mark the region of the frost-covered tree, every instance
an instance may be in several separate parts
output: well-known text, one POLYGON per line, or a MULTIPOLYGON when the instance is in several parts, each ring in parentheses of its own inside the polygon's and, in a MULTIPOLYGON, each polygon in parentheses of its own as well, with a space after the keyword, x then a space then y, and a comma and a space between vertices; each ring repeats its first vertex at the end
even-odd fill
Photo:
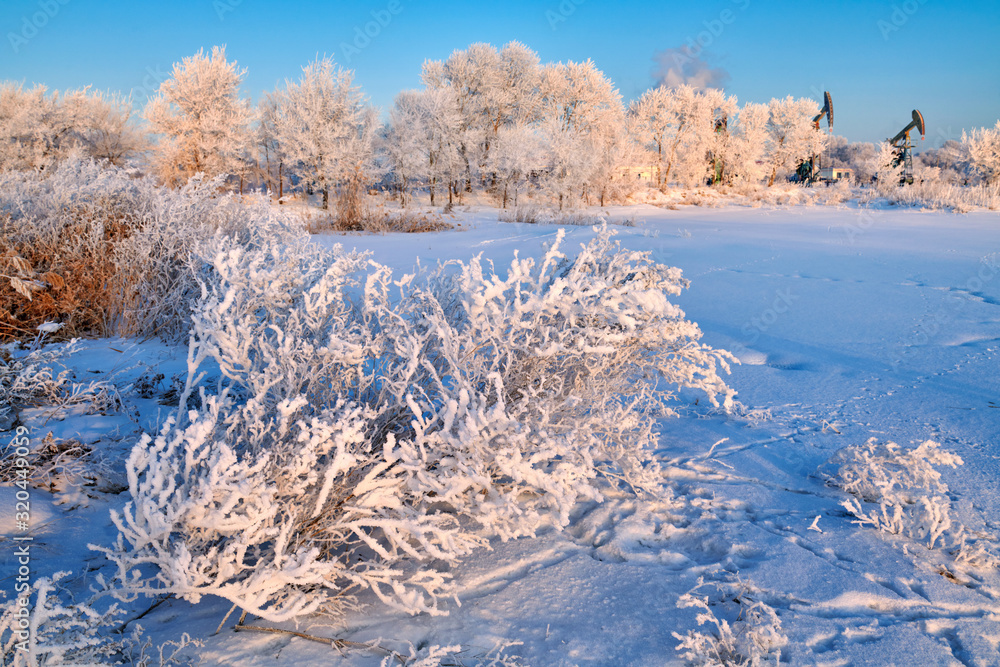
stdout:
POLYGON ((897 149, 887 141, 879 143, 874 154, 865 164, 864 171, 873 175, 874 179, 878 186, 879 190, 886 191, 894 190, 899 185, 904 166, 898 159, 897 149))
POLYGON ((649 160, 656 168, 658 186, 663 190, 671 180, 689 186, 702 183, 709 173, 708 154, 714 148, 717 154, 725 151, 726 134, 716 132, 729 117, 735 114, 736 103, 734 98, 726 97, 722 91, 715 89, 700 89, 685 84, 672 88, 661 87, 649 90, 631 106, 632 126, 638 144, 645 150, 649 160))
POLYGON ((655 185, 663 190, 666 186, 672 162, 671 155, 676 153, 676 144, 670 142, 670 131, 680 122, 675 103, 675 98, 670 89, 661 86, 649 90, 631 104, 629 109, 630 121, 630 128, 637 143, 644 151, 646 159, 655 167, 655 185))
POLYGON ((461 184, 467 172, 462 152, 461 114, 451 89, 430 87, 419 91, 405 91, 397 96, 385 136, 385 151, 389 164, 395 171, 397 180, 402 184, 427 183, 431 205, 435 205, 439 194, 445 189, 450 203, 461 193, 461 184))
POLYGON ((622 133, 626 127, 625 113, 620 94, 613 84, 590 60, 582 63, 572 62, 546 65, 542 68, 540 85, 542 128, 546 140, 548 157, 543 187, 562 206, 604 194, 603 189, 612 173, 620 174, 624 166, 622 133))
POLYGON ((396 96, 393 107, 390 111, 388 122, 383 130, 379 144, 382 156, 393 176, 394 184, 402 205, 406 207, 412 189, 426 172, 428 159, 424 149, 425 132, 421 131, 426 121, 420 93, 415 91, 403 91, 396 96))
POLYGON ((967 155, 969 164, 972 170, 980 176, 985 183, 992 184, 1000 182, 1000 119, 993 128, 978 128, 967 134, 963 130, 962 144, 967 155))
POLYGON ((509 202, 517 205, 520 192, 529 185, 531 172, 542 162, 542 138, 536 127, 524 123, 502 127, 498 132, 486 161, 486 169, 493 184, 493 190, 502 207, 506 209, 509 202))
POLYGON ((153 165, 162 181, 173 184, 182 183, 198 172, 213 177, 222 174, 238 174, 243 171, 248 148, 253 142, 251 128, 255 113, 249 102, 240 95, 240 89, 246 70, 240 70, 235 62, 226 61, 225 47, 214 47, 208 56, 202 50, 174 65, 171 78, 161 83, 158 94, 146 105, 144 114, 150 128, 159 138, 153 149, 153 165))
POLYGON ((119 166, 142 151, 146 143, 144 134, 131 119, 131 99, 116 94, 92 93, 85 89, 49 94, 44 86, 36 86, 26 91, 22 84, 2 83, 0 87, 0 170, 39 171, 50 167, 75 153, 119 166))
POLYGON ((353 82, 353 72, 336 66, 331 57, 325 57, 305 66, 299 82, 286 82, 286 88, 276 94, 274 122, 277 140, 290 165, 304 180, 323 194, 323 209, 329 208, 330 188, 341 190, 341 196, 353 196, 351 189, 368 181, 374 173, 374 143, 377 127, 375 111, 367 104, 365 96, 353 82))
POLYGON ((793 169, 803 160, 823 152, 827 135, 817 130, 814 126, 812 120, 819 111, 819 106, 815 101, 805 98, 795 99, 790 96, 783 99, 774 99, 769 102, 770 118, 768 126, 769 142, 768 164, 770 173, 767 185, 772 186, 779 174, 793 169))
POLYGON ((530 122, 535 116, 538 103, 539 60, 536 54, 519 42, 510 42, 500 49, 488 44, 478 43, 454 52, 445 61, 429 61, 424 64, 422 78, 428 88, 451 91, 458 112, 459 122, 456 128, 460 140, 459 151, 465 170, 464 190, 471 190, 477 177, 487 188, 494 185, 487 181, 486 161, 502 127, 530 122))
POLYGON ((947 140, 938 148, 933 148, 913 156, 915 166, 919 166, 921 170, 930 169, 936 169, 939 179, 947 183, 958 185, 968 182, 970 168, 968 151, 962 142, 954 140, 947 140))
POLYGON ((735 124, 730 124, 730 141, 726 161, 726 169, 729 182, 736 184, 758 184, 764 179, 766 166, 762 165, 768 151, 768 126, 770 111, 767 104, 747 103, 741 107, 735 124))
POLYGON ((279 108, 278 94, 274 92, 266 92, 258 104, 257 114, 258 122, 255 133, 257 144, 263 158, 262 173, 264 182, 269 191, 276 193, 280 201, 284 194, 285 167, 287 158, 278 139, 277 123, 279 108))
POLYGON ((0 85, 0 168, 7 170, 41 170, 54 161, 59 150, 62 137, 52 132, 56 105, 46 93, 45 86, 38 86, 26 91, 22 84, 5 82, 0 85))
POLYGON ((135 122, 132 116, 132 98, 114 93, 97 92, 86 96, 81 100, 83 108, 80 118, 80 138, 83 148, 84 154, 96 160, 102 160, 116 166, 123 166, 129 160, 138 155, 148 147, 148 140, 145 133, 135 122))

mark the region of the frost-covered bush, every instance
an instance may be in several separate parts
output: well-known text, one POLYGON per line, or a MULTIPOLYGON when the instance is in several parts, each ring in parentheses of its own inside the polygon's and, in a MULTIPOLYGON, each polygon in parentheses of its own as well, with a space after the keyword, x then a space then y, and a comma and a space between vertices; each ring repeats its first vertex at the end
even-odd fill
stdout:
POLYGON ((923 172, 917 172, 915 183, 907 185, 897 185, 866 189, 858 199, 862 204, 871 205, 885 204, 924 208, 935 210, 942 209, 951 210, 957 213, 966 213, 978 207, 994 210, 1000 210, 1000 183, 972 185, 958 185, 946 182, 940 178, 924 177, 923 172))
POLYGON ((541 260, 515 258, 504 277, 479 259, 434 271, 421 283, 414 283, 384 326, 392 345, 384 373, 394 395, 404 396, 413 426, 416 460, 404 460, 425 498, 447 502, 490 531, 505 538, 532 533, 539 524, 555 516, 558 525, 566 525, 570 508, 579 498, 600 498, 599 480, 656 492, 661 478, 648 452, 655 442, 653 417, 669 411, 673 388, 680 386, 704 390, 715 405, 717 395, 729 406, 733 395, 716 372, 720 365, 725 368, 730 355, 696 343, 701 333, 668 298, 686 286, 679 270, 652 263, 647 254, 622 250, 606 229, 570 259, 561 251, 562 234, 541 260))
POLYGON ((603 215, 591 214, 581 211, 564 211, 529 205, 517 205, 509 209, 502 209, 498 215, 498 221, 503 222, 519 222, 531 224, 551 224, 581 226, 588 226, 608 224, 613 224, 630 227, 635 227, 635 218, 628 218, 613 220, 603 215))
POLYGON ((177 641, 169 641, 157 647, 143 634, 141 626, 136 625, 127 637, 114 630, 126 613, 116 603, 99 610, 90 602, 76 602, 60 582, 68 576, 70 572, 58 572, 49 577, 41 577, 23 588, 16 587, 17 596, 5 602, 0 610, 0 651, 4 667, 84 667, 122 664, 123 658, 136 667, 144 667, 191 664, 180 653, 189 646, 200 646, 201 642, 184 635, 177 641))
POLYGON ((243 200, 217 194, 220 182, 194 179, 178 191, 157 186, 153 181, 117 168, 103 168, 94 162, 71 159, 41 173, 0 172, 0 339, 23 339, 34 335, 36 326, 51 321, 64 325, 59 335, 178 336, 187 332, 190 307, 198 294, 194 274, 200 265, 190 263, 191 251, 218 232, 237 235, 250 226, 280 226, 283 213, 271 208, 264 198, 248 197, 243 200))
POLYGON ((470 660, 474 660, 478 667, 523 667, 524 664, 519 657, 507 653, 508 648, 520 645, 520 642, 501 642, 488 651, 477 655, 469 655, 469 648, 458 645, 448 646, 433 645, 418 649, 411 644, 407 648, 407 654, 394 651, 381 660, 380 667, 393 667, 398 664, 407 667, 460 667, 473 664, 470 660))
POLYGON ((696 617, 699 627, 708 624, 715 629, 708 632, 692 630, 684 635, 675 632, 671 634, 681 642, 676 648, 689 665, 700 667, 761 667, 768 664, 779 665, 782 647, 788 643, 788 639, 781 631, 781 621, 774 609, 762 601, 755 599, 749 585, 742 582, 733 594, 727 595, 723 587, 717 586, 721 599, 712 600, 708 597, 694 594, 705 584, 699 579, 699 585, 678 599, 677 606, 683 608, 694 608, 700 610, 696 617))
POLYGON ((652 263, 646 254, 620 250, 605 229, 572 260, 555 244, 540 261, 515 259, 504 277, 477 258, 394 280, 389 270, 360 255, 321 251, 303 241, 253 233, 239 244, 220 236, 205 252, 212 269, 201 275, 202 298, 194 313, 183 407, 197 386, 202 394, 202 408, 177 414, 156 437, 142 438, 127 466, 132 502, 113 518, 121 534, 115 547, 102 549, 118 566, 118 581, 128 595, 171 592, 193 600, 212 593, 265 618, 281 620, 316 611, 338 615, 361 589, 409 612, 439 612, 438 601, 451 590, 440 565, 454 561, 491 536, 529 535, 546 520, 564 526, 574 501, 600 497, 603 483, 659 492, 659 475, 651 454, 653 417, 668 411, 673 386, 702 388, 714 403, 731 404, 733 394, 717 375, 730 356, 697 343, 700 333, 667 298, 685 285, 679 271, 652 263), (201 386, 207 362, 217 363, 220 375, 212 388, 201 386))
POLYGON ((0 347, 0 421, 25 405, 46 405, 61 408, 88 403, 92 412, 112 411, 121 405, 121 399, 115 386, 107 381, 74 382, 73 373, 62 365, 61 360, 67 358, 78 350, 78 341, 74 339, 63 345, 21 352, 0 347))
POLYGON ((50 577, 40 577, 26 590, 18 589, 18 596, 6 602, 0 617, 0 645, 4 658, 3 665, 81 665, 106 664, 116 648, 103 633, 122 615, 116 604, 101 613, 86 605, 67 602, 57 583, 69 572, 59 572, 50 577))
POLYGON ((941 479, 940 466, 956 467, 964 463, 960 457, 940 448, 939 443, 929 440, 912 449, 903 449, 894 442, 881 443, 872 437, 863 445, 849 447, 839 451, 827 464, 833 472, 829 482, 854 496, 840 503, 858 519, 859 525, 869 525, 883 532, 901 534, 926 543, 927 548, 933 548, 938 541, 956 543, 962 538, 964 527, 953 517, 947 486, 941 479), (878 507, 867 510, 862 503, 878 507))

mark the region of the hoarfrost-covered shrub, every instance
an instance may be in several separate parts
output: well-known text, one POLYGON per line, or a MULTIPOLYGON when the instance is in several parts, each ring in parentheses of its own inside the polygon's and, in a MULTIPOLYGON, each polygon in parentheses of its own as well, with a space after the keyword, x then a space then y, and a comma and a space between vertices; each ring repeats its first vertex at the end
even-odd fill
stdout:
POLYGON ((126 613, 116 603, 99 610, 87 602, 76 602, 60 582, 68 576, 70 572, 58 572, 49 577, 41 577, 34 581, 29 589, 18 591, 18 595, 0 607, 0 650, 4 667, 84 667, 122 664, 123 656, 131 666, 144 667, 192 664, 182 653, 186 647, 203 645, 185 634, 177 641, 168 641, 157 647, 143 633, 141 626, 136 625, 128 637, 122 637, 115 629, 126 613))
POLYGON ((104 632, 119 619, 123 612, 115 605, 101 613, 87 605, 68 603, 57 582, 68 576, 69 572, 59 572, 50 577, 42 577, 33 582, 30 591, 19 591, 19 595, 6 603, 0 616, 0 643, 5 665, 32 667, 39 665, 94 665, 107 664, 117 648, 104 632), (29 605, 21 604, 29 600, 29 605))
POLYGON ((263 197, 238 198, 218 194, 222 181, 194 178, 177 191, 158 186, 150 178, 138 178, 129 171, 71 158, 42 173, 0 172, 0 340, 25 339, 35 335, 36 326, 52 321, 63 325, 60 336, 151 336, 176 337, 187 332, 191 304, 198 294, 194 273, 201 266, 190 261, 192 251, 217 233, 244 236, 246 228, 291 226, 263 197))
POLYGON ((62 345, 38 349, 30 349, 26 352, 16 350, 12 345, 0 349, 0 423, 12 422, 11 412, 16 416, 18 410, 25 406, 45 405, 60 408, 89 403, 89 412, 93 413, 117 410, 122 404, 121 398, 115 385, 107 381, 74 382, 74 374, 60 362, 75 353, 79 348, 78 340, 74 339, 62 345))
POLYGON ((605 228, 572 259, 562 254, 560 238, 540 261, 515 258, 504 278, 479 258, 397 278, 364 255, 323 251, 300 240, 252 232, 239 243, 220 236, 204 250, 211 270, 200 274, 202 298, 194 312, 183 406, 197 386, 203 407, 176 415, 157 436, 140 440, 127 465, 132 502, 114 520, 121 534, 116 545, 101 550, 118 565, 118 579, 125 595, 171 592, 192 600, 212 593, 275 622, 314 612, 339 615, 367 588, 386 603, 411 612, 441 612, 438 602, 452 590, 442 564, 453 562, 494 534, 504 538, 530 534, 547 521, 565 526, 571 506, 579 499, 600 499, 603 484, 662 494, 661 477, 651 454, 654 418, 668 412, 673 386, 703 389, 714 404, 731 405, 733 395, 716 372, 732 357, 697 343, 700 333, 667 298, 686 285, 678 270, 654 264, 646 254, 621 250, 605 228), (207 362, 217 363, 220 374, 214 388, 202 386, 207 362))
POLYGON ((774 609, 762 601, 755 599, 749 585, 743 582, 732 595, 727 595, 724 589, 717 585, 721 599, 712 600, 708 597, 694 594, 705 584, 699 579, 699 585, 679 598, 677 606, 683 608, 694 608, 700 610, 696 617, 699 627, 708 624, 714 627, 714 631, 707 632, 692 630, 684 635, 675 632, 671 634, 681 642, 676 648, 689 665, 700 667, 761 667, 768 664, 779 665, 782 647, 788 643, 788 639, 781 631, 781 621, 774 609))
POLYGON ((571 506, 581 498, 600 499, 600 481, 658 493, 661 477, 649 453, 655 442, 654 417, 668 412, 674 386, 703 389, 715 405, 719 395, 728 407, 733 395, 716 373, 719 365, 727 369, 728 354, 696 343, 701 333, 668 298, 686 286, 679 270, 652 263, 646 253, 623 251, 606 228, 572 259, 561 252, 563 232, 541 260, 514 258, 504 278, 477 257, 467 264, 440 267, 411 288, 385 326, 392 345, 386 366, 387 381, 411 413, 417 459, 404 461, 426 498, 449 503, 488 530, 505 538, 533 533, 540 524, 552 518, 565 526, 571 506))
POLYGON ((933 548, 937 542, 957 544, 963 539, 964 527, 952 514, 947 485, 941 479, 940 466, 956 467, 964 463, 960 457, 940 448, 940 444, 929 440, 912 449, 905 450, 893 442, 880 443, 873 437, 862 446, 852 446, 838 452, 827 464, 834 472, 829 482, 854 496, 840 503, 857 518, 858 525, 870 525, 880 531, 903 535, 926 543, 927 548, 933 548), (867 510, 862 503, 878 506, 867 510))

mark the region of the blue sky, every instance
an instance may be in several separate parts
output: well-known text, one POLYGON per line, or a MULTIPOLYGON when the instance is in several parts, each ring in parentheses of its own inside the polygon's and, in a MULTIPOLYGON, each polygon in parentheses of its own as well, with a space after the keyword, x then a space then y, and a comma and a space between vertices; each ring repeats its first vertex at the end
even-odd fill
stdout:
POLYGON ((300 74, 300 68, 319 54, 332 54, 339 63, 356 71, 356 79, 375 104, 387 109, 398 90, 420 87, 419 74, 424 59, 439 59, 474 42, 504 43, 516 39, 538 52, 543 62, 593 59, 630 101, 655 83, 656 53, 690 44, 711 68, 727 73, 722 87, 741 101, 761 102, 788 95, 820 99, 824 89, 833 93, 836 132, 853 141, 877 141, 892 135, 909 121, 911 109, 920 108, 928 122, 927 148, 961 136, 962 130, 995 124, 1000 110, 1000 2, 927 0, 796 2, 753 0, 719 0, 695 3, 582 0, 520 1, 477 3, 394 0, 355 3, 307 1, 284 3, 273 0, 186 0, 162 2, 74 0, 3 0, 0 4, 0 79, 43 83, 56 90, 83 86, 124 91, 143 99, 183 56, 224 43, 229 57, 248 69, 244 91, 253 98, 300 74), (367 27, 373 38, 357 37, 367 27))

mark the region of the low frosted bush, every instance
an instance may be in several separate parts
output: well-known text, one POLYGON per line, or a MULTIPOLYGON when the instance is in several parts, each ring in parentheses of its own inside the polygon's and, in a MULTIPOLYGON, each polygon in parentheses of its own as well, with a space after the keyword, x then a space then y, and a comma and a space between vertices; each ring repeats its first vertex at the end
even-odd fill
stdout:
POLYGON ((201 646, 201 642, 184 635, 177 641, 169 641, 157 647, 143 634, 141 626, 136 625, 127 637, 114 630, 126 613, 116 604, 99 609, 91 602, 76 602, 60 582, 71 573, 58 572, 50 577, 41 577, 23 589, 17 588, 18 595, 0 606, 0 649, 2 653, 2 664, 6 667, 84 667, 122 664, 123 658, 136 667, 145 667, 192 664, 181 654, 186 647, 201 646))
POLYGON ((957 185, 938 179, 922 180, 918 172, 916 181, 909 185, 890 184, 879 188, 868 188, 859 196, 859 201, 866 205, 876 205, 887 204, 891 205, 932 209, 932 210, 945 209, 960 213, 966 213, 981 208, 992 210, 1000 210, 1000 183, 971 185, 957 185))
POLYGON ((749 585, 741 582, 731 595, 721 586, 716 585, 719 595, 715 600, 695 593, 706 584, 699 580, 699 585, 678 599, 677 606, 683 608, 694 608, 700 610, 696 618, 699 626, 715 626, 707 632, 693 629, 684 635, 675 632, 671 633, 680 643, 676 648, 689 665, 700 667, 761 667, 768 664, 780 664, 781 648, 789 642, 781 630, 781 621, 774 609, 754 596, 749 585))
POLYGON ((561 238, 539 261, 515 258, 504 277, 478 258, 399 278, 362 255, 320 251, 306 242, 253 234, 239 244, 220 236, 205 252, 211 270, 200 274, 202 298, 194 313, 182 407, 196 387, 203 397, 200 410, 180 411, 156 437, 146 436, 137 444, 127 465, 132 502, 113 517, 120 534, 116 545, 101 550, 118 566, 118 584, 125 595, 172 592, 192 600, 212 593, 275 622, 312 612, 340 615, 363 589, 406 611, 436 613, 451 590, 445 567, 495 534, 505 538, 530 534, 546 521, 565 526, 572 504, 582 498, 599 499, 606 483, 659 494, 661 478, 651 455, 654 418, 668 412, 673 386, 703 389, 714 404, 731 405, 733 395, 718 375, 730 356, 697 343, 700 333, 667 298, 686 285, 678 270, 654 264, 646 254, 620 250, 605 229, 572 259, 561 252, 561 238), (218 364, 219 380, 207 389, 202 384, 208 362, 218 364))
POLYGON ((958 543, 965 528, 953 517, 947 486, 941 479, 940 466, 956 467, 963 464, 961 457, 939 448, 939 443, 929 440, 912 449, 905 450, 893 442, 881 443, 872 437, 864 445, 849 447, 838 452, 827 464, 833 473, 829 482, 854 496, 842 502, 843 506, 857 518, 859 525, 869 525, 883 532, 905 535, 925 543, 928 548, 933 548, 939 540, 958 543), (878 506, 867 510, 863 504, 878 506))
POLYGON ((58 336, 182 336, 187 332, 190 307, 198 295, 194 272, 200 266, 189 261, 193 250, 219 232, 239 236, 249 227, 265 226, 272 229, 291 224, 262 197, 219 196, 220 181, 195 178, 177 191, 156 185, 150 178, 138 178, 129 171, 72 158, 43 173, 0 172, 0 341, 33 337, 37 326, 50 321, 63 325, 58 336))
POLYGON ((31 349, 26 352, 0 347, 0 420, 6 421, 23 406, 47 405, 56 408, 65 408, 76 405, 87 404, 91 413, 116 410, 122 403, 116 386, 107 381, 76 382, 73 373, 60 362, 78 350, 78 342, 74 339, 63 345, 49 348, 31 349))
POLYGON ((635 226, 635 218, 612 219, 608 216, 580 211, 550 209, 532 205, 517 205, 512 208, 499 210, 498 218, 499 222, 518 222, 532 224, 551 224, 577 226, 588 226, 610 224, 631 227, 635 226))
POLYGON ((208 358, 216 361, 222 373, 213 395, 203 395, 201 410, 178 413, 155 438, 146 435, 135 447, 127 465, 132 504, 112 517, 120 532, 117 544, 104 552, 119 565, 119 579, 126 593, 154 594, 168 591, 195 601, 205 594, 219 595, 246 610, 276 622, 315 611, 336 615, 350 607, 357 588, 371 590, 386 602, 413 611, 433 612, 444 591, 445 575, 430 569, 404 568, 404 557, 453 560, 479 541, 459 531, 454 516, 420 513, 414 506, 378 405, 371 365, 381 342, 350 302, 348 291, 359 287, 359 274, 368 264, 364 256, 325 253, 307 245, 304 238, 286 242, 263 231, 238 244, 220 236, 205 254, 213 270, 201 276, 202 300, 194 314, 189 355, 189 375, 180 406, 200 380, 199 369, 208 358), (153 577, 145 580, 136 568, 147 562, 157 566, 153 577))
POLYGON ((648 453, 654 444, 653 417, 670 412, 668 404, 677 386, 703 389, 715 405, 718 395, 728 407, 733 395, 716 372, 730 356, 697 343, 700 332, 668 298, 686 286, 679 270, 652 263, 646 253, 623 251, 605 230, 571 259, 561 252, 562 234, 541 260, 515 259, 503 277, 479 259, 440 268, 412 286, 384 326, 391 344, 385 374, 393 394, 406 398, 419 459, 405 461, 424 497, 446 501, 492 532, 508 538, 529 533, 550 517, 565 526, 570 508, 579 498, 600 498, 598 481, 613 481, 630 488, 657 492, 660 476, 648 453), (433 477, 420 471, 434 469, 433 477))

